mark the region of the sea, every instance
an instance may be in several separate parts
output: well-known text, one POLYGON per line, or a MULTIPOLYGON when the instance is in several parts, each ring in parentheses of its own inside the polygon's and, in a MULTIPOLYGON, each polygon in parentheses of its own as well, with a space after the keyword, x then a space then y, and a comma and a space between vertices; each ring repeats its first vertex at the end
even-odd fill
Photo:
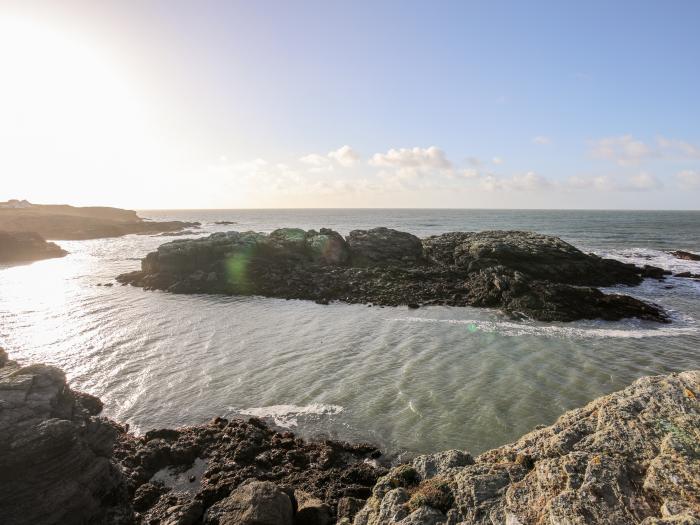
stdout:
MULTIPOLYGON (((335 303, 326 306, 307 301, 206 295, 177 295, 118 285, 116 275, 140 268, 140 259, 159 245, 181 237, 130 235, 120 238, 58 242, 70 255, 20 266, 0 267, 0 346, 21 363, 49 363, 64 369, 72 387, 101 397, 105 414, 140 434, 150 429, 198 424, 215 417, 260 417, 309 439, 325 438, 372 442, 390 454, 402 456, 454 448, 477 453, 513 441, 536 426, 551 424, 564 412, 626 386, 639 377, 700 368, 700 281, 669 276, 665 281, 647 280, 638 287, 622 286, 606 289, 660 304, 673 317, 670 325, 631 320, 554 323, 511 320, 496 310, 465 307, 373 307, 335 303)), ((680 249, 700 253, 700 211, 583 211, 380 209, 300 209, 292 210, 145 210, 138 213, 148 219, 198 221, 203 225, 191 238, 228 230, 269 232, 279 227, 332 228, 345 235, 352 229, 384 226, 425 236, 452 231, 527 230, 556 235, 585 251, 628 262, 700 274, 700 263, 677 259, 667 252, 680 249)))

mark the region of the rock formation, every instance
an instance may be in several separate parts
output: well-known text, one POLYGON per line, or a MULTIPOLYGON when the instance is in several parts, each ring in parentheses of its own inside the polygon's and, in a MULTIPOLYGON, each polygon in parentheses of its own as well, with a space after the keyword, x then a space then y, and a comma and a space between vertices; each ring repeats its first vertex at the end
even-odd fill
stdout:
POLYGON ((670 254, 680 259, 692 261, 700 261, 700 254, 680 250, 670 252, 670 254))
POLYGON ((104 207, 76 207, 65 205, 37 205, 25 202, 23 206, 12 206, 8 202, 6 206, 0 206, 0 230, 11 232, 34 232, 46 239, 79 240, 122 236, 128 234, 136 233, 141 234, 178 231, 185 228, 198 227, 200 223, 176 221, 150 221, 140 218, 135 211, 104 207))
POLYGON ((416 458, 412 464, 396 467, 378 481, 366 505, 354 518, 354 525, 403 524, 490 525, 500 523, 511 525, 550 524, 598 524, 625 525, 700 524, 700 370, 671 375, 642 378, 624 390, 598 399, 584 407, 565 413, 554 425, 529 433, 516 442, 487 452, 475 458, 462 451, 448 451, 416 458))
POLYGON ((218 293, 308 299, 323 303, 333 300, 382 305, 428 305, 477 306, 498 308, 515 317, 529 317, 545 321, 567 321, 596 318, 615 320, 628 317, 664 322, 668 320, 661 308, 624 295, 603 293, 592 286, 637 285, 646 277, 661 279, 666 274, 662 269, 649 266, 641 267, 584 253, 559 238, 527 232, 505 231, 448 233, 421 239, 407 233, 385 228, 352 231, 345 239, 336 232, 325 228, 319 231, 283 228, 266 235, 254 232, 217 233, 205 238, 174 241, 163 245, 142 260, 142 270, 119 276, 119 282, 177 293, 218 293))
POLYGON ((27 262, 51 258, 63 257, 68 253, 54 243, 45 241, 41 236, 35 233, 23 232, 10 232, 0 231, 0 263, 8 263, 27 262))

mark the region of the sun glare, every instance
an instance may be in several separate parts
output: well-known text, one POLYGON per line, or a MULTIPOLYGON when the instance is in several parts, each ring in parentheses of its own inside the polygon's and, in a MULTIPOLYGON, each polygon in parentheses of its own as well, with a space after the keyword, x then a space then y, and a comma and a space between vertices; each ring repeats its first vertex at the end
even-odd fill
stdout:
POLYGON ((0 164, 4 187, 10 192, 12 180, 21 177, 35 178, 47 194, 66 183, 66 176, 79 183, 113 168, 120 158, 119 152, 128 148, 132 160, 147 148, 146 111, 124 71, 106 49, 99 48, 93 39, 64 28, 55 28, 31 19, 15 16, 0 17, 0 63, 2 67, 2 81, 0 85, 0 138, 5 148, 0 164))

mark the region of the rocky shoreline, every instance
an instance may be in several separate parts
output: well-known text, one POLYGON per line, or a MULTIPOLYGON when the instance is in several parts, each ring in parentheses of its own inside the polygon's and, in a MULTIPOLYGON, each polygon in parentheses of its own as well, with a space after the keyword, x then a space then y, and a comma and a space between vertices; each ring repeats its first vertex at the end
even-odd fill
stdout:
POLYGON ((616 320, 631 317, 667 323, 670 319, 660 307, 625 295, 603 293, 595 287, 621 285, 636 286, 646 278, 663 279, 668 272, 652 266, 641 267, 585 253, 556 237, 521 231, 454 232, 420 239, 412 234, 385 228, 352 231, 345 238, 333 230, 323 228, 319 231, 284 228, 269 233, 237 232, 215 233, 205 238, 176 240, 162 245, 143 259, 141 270, 118 276, 117 281, 151 290, 162 290, 175 293, 203 293, 249 295, 312 300, 323 304, 333 301, 391 306, 451 305, 499 308, 511 317, 553 321, 592 319, 616 320))
POLYGON ((8 232, 32 232, 46 239, 61 240, 80 240, 117 237, 129 234, 150 234, 164 232, 175 232, 188 228, 195 228, 201 225, 197 222, 169 221, 151 221, 139 217, 135 211, 108 207, 75 207, 67 205, 39 205, 23 201, 21 206, 8 207, 8 203, 0 203, 0 230, 8 232))
POLYGON ((276 431, 255 417, 246 421, 217 418, 201 426, 149 431, 141 437, 129 433, 127 428, 98 415, 103 405, 98 398, 71 390, 61 369, 40 364, 21 366, 0 350, 0 508, 6 525, 95 524, 243 525, 418 524, 434 525, 567 523, 636 524, 700 524, 700 370, 640 379, 624 390, 600 398, 559 418, 552 426, 533 431, 516 442, 473 457, 467 452, 454 450, 421 456, 388 470, 377 461, 382 455, 374 447, 329 441, 305 442, 288 432, 276 431))

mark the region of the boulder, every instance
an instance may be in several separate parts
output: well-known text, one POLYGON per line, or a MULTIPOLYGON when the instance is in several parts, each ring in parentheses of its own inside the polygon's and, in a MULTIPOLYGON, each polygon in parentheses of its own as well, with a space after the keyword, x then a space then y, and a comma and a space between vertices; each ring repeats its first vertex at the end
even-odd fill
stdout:
POLYGON ((299 490, 294 492, 298 507, 294 517, 294 525, 329 525, 334 522, 331 509, 328 505, 318 498, 304 491, 299 490))
POLYGON ((0 505, 3 525, 77 524, 108 521, 112 523, 130 523, 131 509, 124 479, 111 460, 112 451, 118 432, 110 421, 93 416, 102 408, 93 396, 75 394, 68 386, 62 371, 54 367, 43 365, 22 366, 14 361, 8 360, 6 354, 0 350, 0 505))
POLYGON ((210 508, 205 515, 204 524, 232 525, 293 525, 293 506, 289 496, 276 485, 268 481, 254 481, 237 488, 227 497, 210 508))
POLYGON ((420 260, 422 256, 422 245, 420 239, 412 234, 383 227, 366 230, 354 230, 345 238, 352 254, 352 260, 354 264, 391 264, 414 263, 420 260))

